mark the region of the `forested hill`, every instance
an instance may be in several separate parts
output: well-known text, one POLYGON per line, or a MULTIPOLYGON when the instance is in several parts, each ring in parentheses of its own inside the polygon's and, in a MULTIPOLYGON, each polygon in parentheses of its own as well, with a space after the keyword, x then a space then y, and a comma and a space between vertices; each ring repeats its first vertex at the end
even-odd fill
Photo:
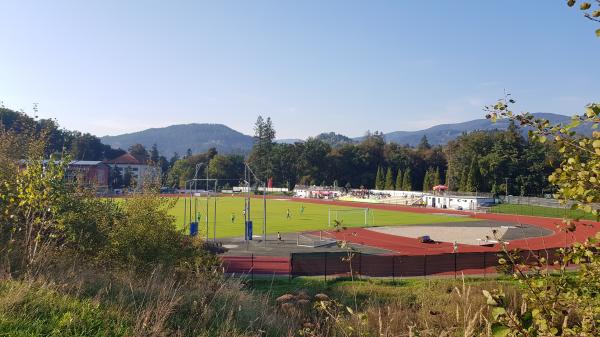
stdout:
MULTIPOLYGON (((153 144, 157 144, 161 153, 169 156, 176 152, 182 156, 190 147, 193 153, 204 152, 213 146, 221 153, 235 153, 244 154, 249 153, 253 145, 253 137, 241 133, 221 124, 205 124, 194 124, 174 125, 162 128, 154 128, 132 133, 113 136, 107 136, 101 137, 102 142, 113 147, 126 149, 133 144, 139 143, 148 148, 153 144)), ((485 119, 478 119, 465 122, 450 124, 440 124, 427 129, 416 131, 397 131, 384 134, 385 141, 416 146, 425 134, 431 145, 444 145, 449 141, 455 139, 462 134, 480 130, 505 130, 508 125, 508 120, 501 120, 495 123, 485 119)), ((360 141, 363 137, 349 138, 343 135, 331 132, 320 134, 314 137, 334 146, 360 141)), ((570 122, 570 117, 551 113, 534 113, 538 117, 547 119, 554 123, 566 123, 570 122)), ((292 144, 296 142, 303 142, 299 139, 282 139, 275 142, 292 144)), ((590 129, 582 129, 578 132, 586 134, 592 133, 590 129)), ((523 135, 527 137, 527 130, 523 128, 523 135)))
POLYGON ((253 143, 253 137, 243 134, 224 125, 220 124, 204 124, 190 124, 174 125, 162 128, 154 128, 132 133, 113 136, 107 136, 101 137, 102 142, 117 148, 128 148, 132 145, 138 143, 150 148, 153 144, 157 144, 160 152, 168 156, 176 152, 181 155, 185 154, 189 148, 194 153, 204 152, 213 147, 220 153, 247 153, 251 150, 253 143))
MULTIPOLYGON (((425 134, 430 144, 435 145, 444 145, 462 134, 478 130, 491 130, 498 129, 503 130, 507 129, 509 123, 508 120, 500 120, 494 123, 486 119, 478 119, 459 123, 437 125, 427 129, 416 131, 397 131, 384 134, 384 137, 387 142, 393 142, 401 144, 408 144, 412 146, 416 146, 425 134)), ((547 119, 552 123, 569 123, 571 117, 563 115, 551 113, 534 113, 533 115, 539 118, 547 119)), ((576 130, 583 134, 591 134, 591 129, 587 128, 580 128, 576 130)), ((526 138, 528 129, 522 129, 523 134, 526 138)))

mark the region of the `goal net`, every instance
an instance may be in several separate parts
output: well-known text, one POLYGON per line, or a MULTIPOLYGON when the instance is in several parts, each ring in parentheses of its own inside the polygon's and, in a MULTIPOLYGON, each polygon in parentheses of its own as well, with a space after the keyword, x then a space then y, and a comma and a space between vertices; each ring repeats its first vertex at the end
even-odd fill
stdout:
POLYGON ((331 228, 337 222, 341 223, 342 226, 362 226, 373 225, 372 213, 369 208, 355 208, 351 209, 328 209, 328 224, 331 228))

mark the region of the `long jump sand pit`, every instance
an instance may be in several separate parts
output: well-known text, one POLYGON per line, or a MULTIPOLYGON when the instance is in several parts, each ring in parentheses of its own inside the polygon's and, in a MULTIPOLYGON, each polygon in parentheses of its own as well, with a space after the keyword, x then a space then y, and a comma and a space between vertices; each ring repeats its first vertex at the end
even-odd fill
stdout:
POLYGON ((434 241, 443 242, 456 242, 460 244, 475 245, 480 245, 499 239, 509 242, 513 240, 547 236, 553 234, 552 230, 530 225, 520 225, 512 223, 502 222, 490 220, 484 220, 473 222, 461 222, 438 224, 411 225, 376 227, 368 228, 368 230, 386 234, 405 237, 416 238, 427 235, 434 241))

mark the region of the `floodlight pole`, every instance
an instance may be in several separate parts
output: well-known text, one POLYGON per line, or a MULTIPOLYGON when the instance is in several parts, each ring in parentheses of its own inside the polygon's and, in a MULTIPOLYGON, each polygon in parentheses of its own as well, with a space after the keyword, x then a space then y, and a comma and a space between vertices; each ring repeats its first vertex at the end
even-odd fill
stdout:
POLYGON ((263 240, 265 247, 266 245, 267 240, 266 233, 266 183, 263 183, 263 240))
MULTIPOLYGON (((208 171, 208 167, 207 165, 206 174, 206 191, 207 195, 206 206, 206 216, 205 214, 206 222, 206 240, 208 243, 209 237, 209 232, 208 234, 209 224, 208 214, 209 210, 209 199, 210 197, 208 185, 209 184, 208 177, 209 172, 208 171)), ((215 215, 216 217, 216 212, 215 215)))
MULTIPOLYGON (((217 205, 217 198, 215 195, 214 202, 214 207, 213 226, 213 242, 216 242, 216 223, 217 205)), ((218 182, 215 178, 215 185, 214 189, 216 194, 217 188, 217 184, 218 182)))
MULTIPOLYGON (((266 182, 261 181, 254 173, 250 167, 246 162, 245 164, 245 171, 249 172, 254 178, 258 183, 262 183, 263 187, 263 242, 266 247, 266 239, 267 241, 266 234, 266 182)), ((249 181, 250 175, 248 173, 248 211, 249 213, 250 205, 250 185, 249 181)))

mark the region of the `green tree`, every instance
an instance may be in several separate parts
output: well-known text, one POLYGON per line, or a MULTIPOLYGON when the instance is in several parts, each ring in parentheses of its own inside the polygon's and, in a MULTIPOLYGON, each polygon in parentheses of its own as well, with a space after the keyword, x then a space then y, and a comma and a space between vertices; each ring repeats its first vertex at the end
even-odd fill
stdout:
MULTIPOLYGON (((579 9, 584 12, 584 17, 592 21, 600 22, 600 2, 596 1, 594 2, 590 2, 584 1, 580 3, 579 9)), ((578 2, 575 0, 567 0, 567 6, 572 7, 578 2)), ((600 29, 596 29, 595 33, 597 37, 600 37, 600 29)))
POLYGON ((238 180, 243 178, 244 168, 244 160, 243 156, 239 155, 221 155, 217 154, 210 160, 209 165, 209 175, 211 178, 224 180, 227 179, 233 179, 238 180))
POLYGON ((385 187, 385 179, 383 171, 383 169, 379 166, 377 169, 376 177, 375 182, 375 189, 379 190, 383 190, 385 187))
POLYGON ((392 171, 391 167, 388 167, 387 172, 385 178, 385 190, 394 190, 394 183, 392 171))
POLYGON ((265 181, 272 176, 273 172, 272 157, 272 151, 274 144, 275 134, 276 134, 270 117, 264 118, 259 115, 254 126, 254 144, 248 160, 255 174, 261 179, 265 181))
POLYGON ((169 160, 169 167, 172 167, 175 163, 175 162, 179 160, 180 158, 179 154, 176 152, 174 152, 172 156, 169 160))
POLYGON ((422 151, 431 149, 431 146, 426 135, 423 135, 417 147, 418 150, 422 151))
POLYGON ((395 183, 395 190, 402 190, 403 184, 402 186, 402 181, 403 177, 401 169, 398 169, 398 170, 395 183))
POLYGON ((160 154, 156 143, 154 143, 151 148, 150 155, 150 161, 155 164, 158 164, 160 159, 160 154))
POLYGON ((427 170, 424 177, 423 186, 422 190, 425 192, 431 191, 432 189, 432 182, 431 169, 427 170))
POLYGON ((465 167, 462 171, 458 189, 460 191, 467 191, 468 187, 467 186, 467 179, 468 175, 467 170, 465 167))
MULTIPOLYGON (((506 258, 500 260, 500 264, 507 264, 515 271, 514 276, 522 285, 522 296, 524 304, 521 309, 514 310, 507 305, 506 297, 501 290, 485 293, 492 310, 494 321, 492 328, 496 336, 600 336, 600 300, 597 295, 600 291, 600 234, 583 242, 577 242, 566 248, 559 250, 557 257, 544 255, 536 256, 532 262, 523 260, 519 254, 506 254, 506 258)), ((530 141, 545 144, 551 140, 560 151, 560 163, 547 179, 556 189, 555 197, 565 203, 569 201, 574 203, 572 208, 599 216, 600 188, 600 134, 597 130, 600 124, 600 103, 589 104, 582 115, 573 116, 570 123, 556 124, 528 113, 518 115, 513 113, 512 105, 516 102, 508 95, 492 106, 485 107, 488 113, 487 117, 494 122, 498 119, 505 118, 531 129, 530 134, 530 141), (593 130, 591 136, 581 135, 574 132, 577 127, 588 127, 593 130)), ((562 229, 567 233, 578 230, 578 222, 565 218, 562 229)), ((581 2, 580 9, 584 11, 591 10, 592 6, 589 2, 581 2)), ((600 18, 600 10, 591 13, 587 12, 589 18, 600 18)), ((568 6, 576 5, 576 0, 567 0, 568 6)), ((600 29, 596 32, 600 37, 600 29)))
POLYGON ((133 172, 131 167, 128 166, 125 170, 123 174, 123 180, 122 178, 123 186, 124 187, 134 187, 135 185, 135 180, 133 176, 133 172))
POLYGON ((402 190, 407 191, 411 191, 413 190, 412 183, 412 173, 410 168, 407 168, 404 172, 402 186, 402 190))
POLYGON ((433 186, 436 186, 441 185, 440 171, 438 166, 434 172, 433 177, 433 186))
POLYGON ((138 143, 138 144, 131 145, 128 150, 128 152, 132 155, 136 157, 141 158, 145 161, 149 160, 149 155, 147 150, 146 149, 143 145, 138 143))
POLYGON ((473 158, 471 163, 465 184, 465 191, 469 192, 473 192, 480 191, 481 185, 481 176, 477 158, 473 158))

